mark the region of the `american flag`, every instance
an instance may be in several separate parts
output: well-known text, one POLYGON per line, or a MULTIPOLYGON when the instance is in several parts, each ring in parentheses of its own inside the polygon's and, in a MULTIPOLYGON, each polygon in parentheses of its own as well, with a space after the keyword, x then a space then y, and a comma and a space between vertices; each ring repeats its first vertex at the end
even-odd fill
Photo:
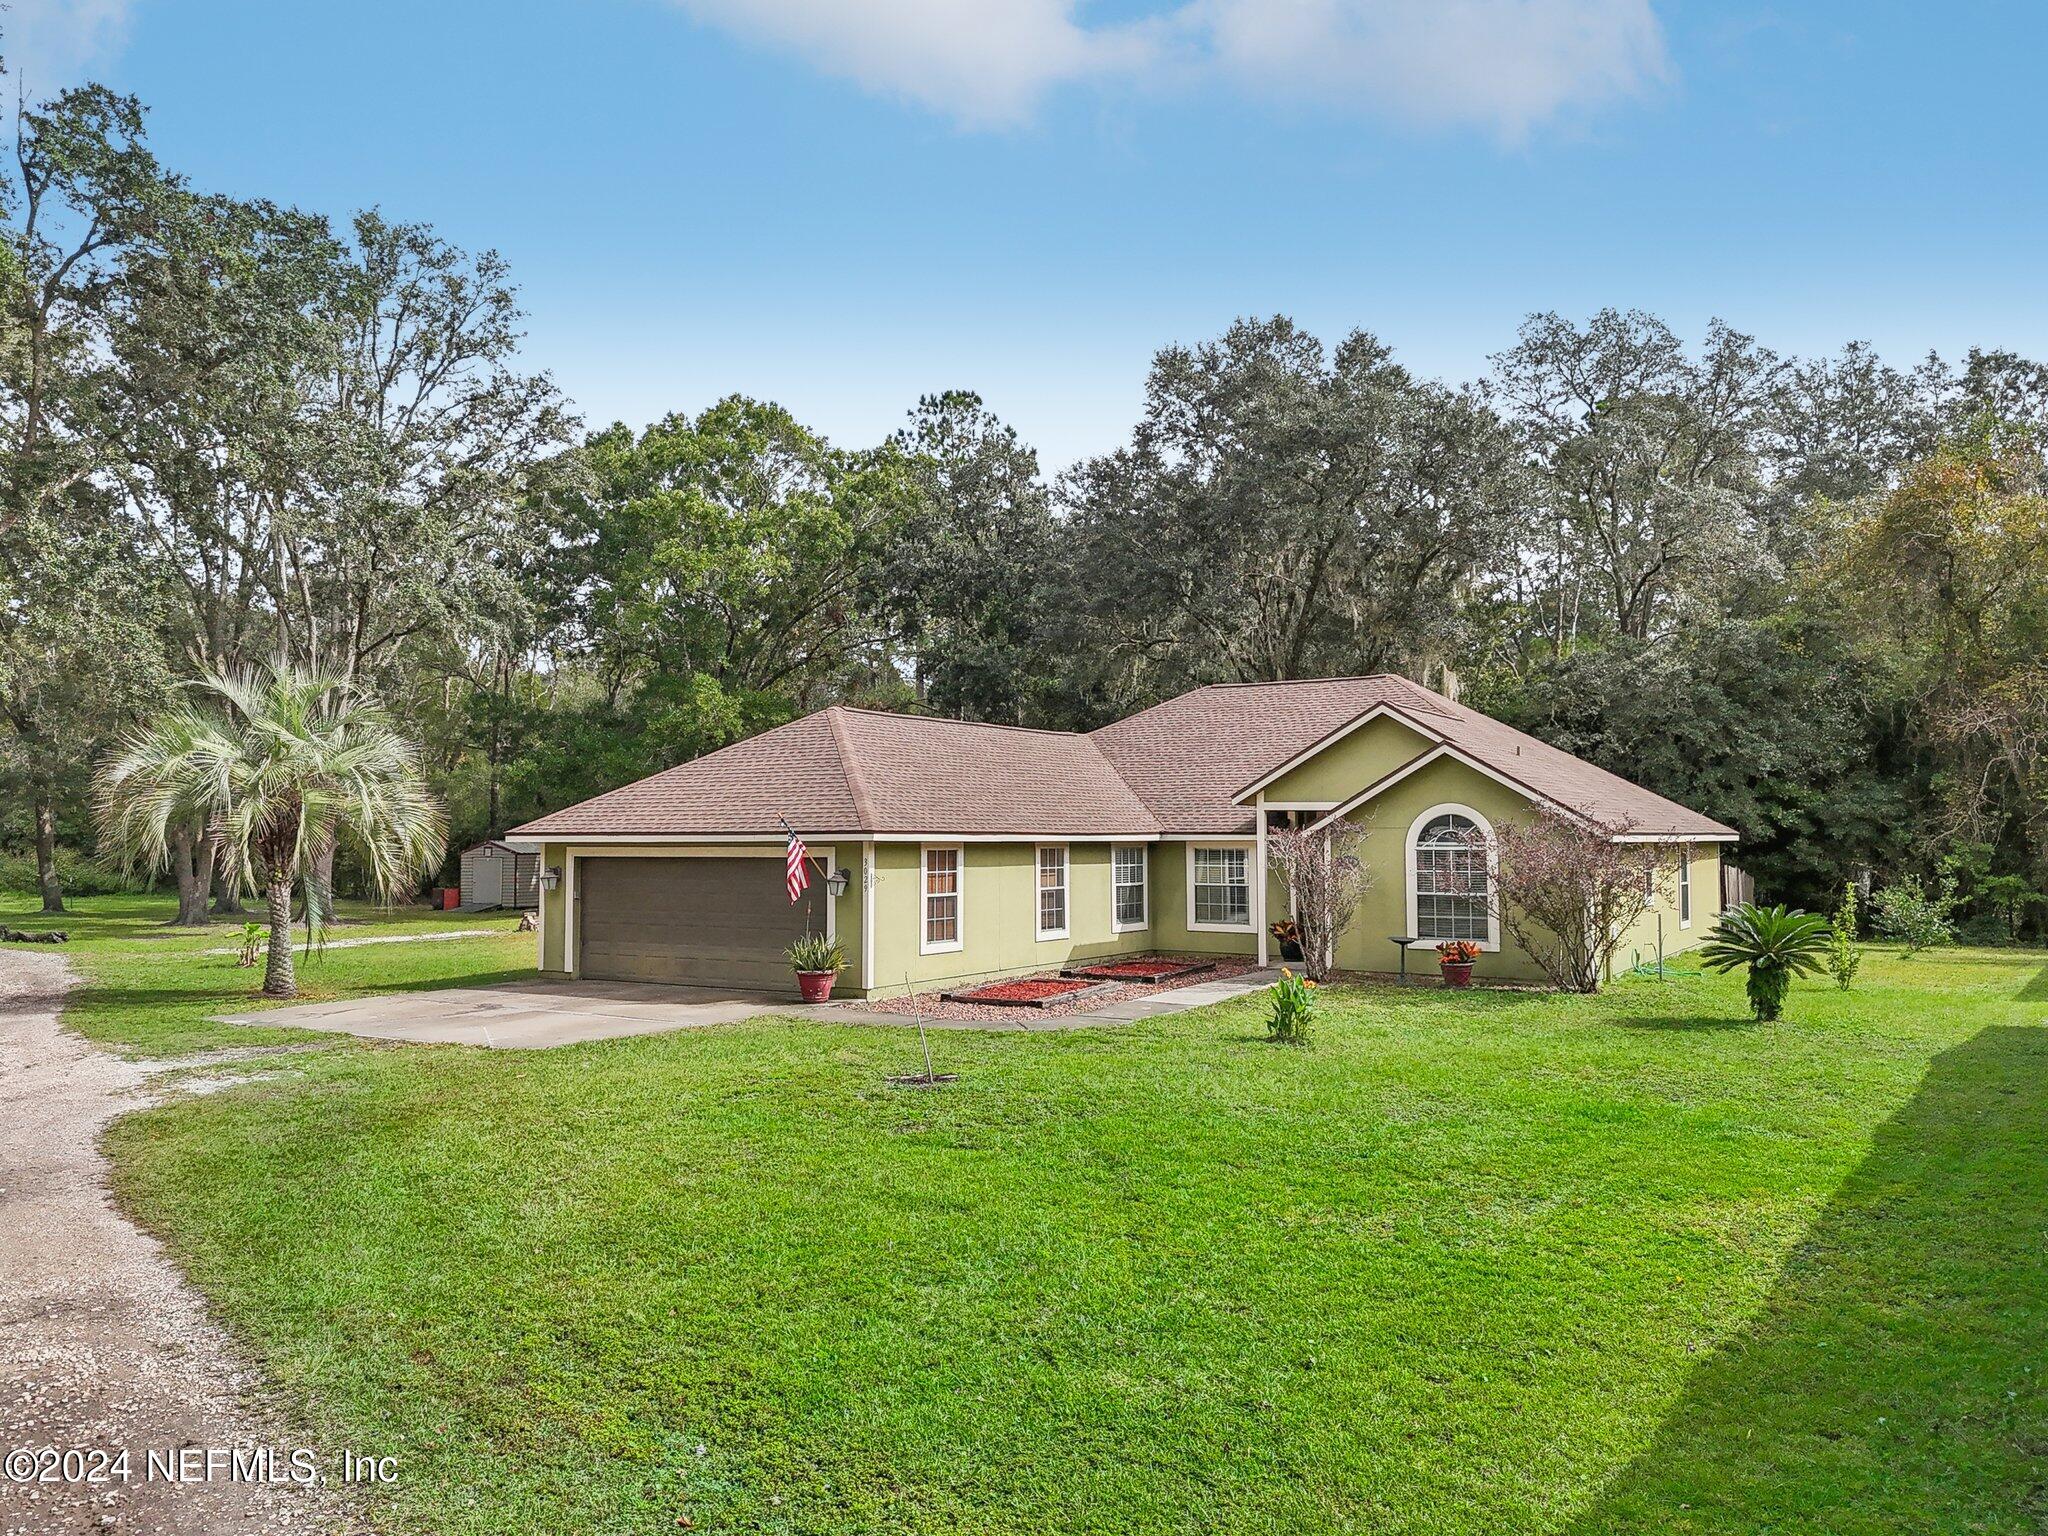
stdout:
POLYGON ((785 823, 788 837, 786 855, 785 881, 789 902, 794 905, 809 887, 810 881, 807 862, 808 850, 801 838, 785 823))

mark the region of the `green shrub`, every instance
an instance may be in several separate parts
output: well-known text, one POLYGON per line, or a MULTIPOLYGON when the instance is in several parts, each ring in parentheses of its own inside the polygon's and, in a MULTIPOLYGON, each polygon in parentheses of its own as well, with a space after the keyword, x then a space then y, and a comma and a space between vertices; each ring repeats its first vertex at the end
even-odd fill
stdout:
POLYGON ((1853 882, 1845 882, 1841 899, 1833 915, 1830 926, 1827 967, 1841 990, 1849 990, 1861 963, 1862 951, 1857 941, 1858 919, 1858 905, 1856 887, 1853 882))
MULTIPOLYGON (((103 867, 89 855, 61 846, 57 856, 57 868, 62 889, 67 896, 94 896, 118 894, 144 888, 146 883, 128 879, 103 867)), ((0 853, 0 893, 33 895, 39 892, 36 861, 32 851, 0 853)))
POLYGON ((1906 955, 1953 940, 1954 934, 1953 914, 1958 902, 1954 874, 1945 872, 1935 891, 1929 893, 1918 876, 1907 876, 1875 890, 1871 902, 1873 925, 1878 933, 1903 944, 1906 955))
POLYGON ((785 956, 794 970, 801 972, 839 972, 846 964, 843 949, 839 942, 819 934, 807 933, 785 949, 785 956))
POLYGON ((1269 1038, 1275 1042, 1300 1045, 1307 1045, 1311 1039, 1315 1010, 1314 990, 1317 984, 1312 980, 1296 976, 1291 969, 1283 968, 1282 977, 1271 989, 1272 1011, 1268 1021, 1269 1038))
POLYGON ((1818 916, 1780 906, 1766 907, 1744 902, 1722 914, 1707 944, 1699 951, 1706 969, 1723 971, 1748 966, 1746 992, 1755 1017, 1764 1023, 1778 1020, 1793 975, 1817 972, 1828 941, 1829 922, 1818 916))

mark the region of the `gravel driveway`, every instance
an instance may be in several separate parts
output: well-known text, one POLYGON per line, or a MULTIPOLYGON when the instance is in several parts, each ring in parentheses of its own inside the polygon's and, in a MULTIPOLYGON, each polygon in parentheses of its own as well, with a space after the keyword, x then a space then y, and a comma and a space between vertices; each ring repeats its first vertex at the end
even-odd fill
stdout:
POLYGON ((96 1449, 131 1453, 127 1481, 22 1483, 0 1476, 0 1534, 358 1532, 363 1529, 331 1491, 234 1479, 225 1463, 202 1481, 192 1449, 178 1474, 193 1481, 170 1481, 180 1447, 227 1452, 275 1447, 280 1478, 296 1445, 252 1397, 254 1380, 207 1318, 199 1298, 154 1242, 111 1206, 96 1137, 111 1119, 146 1102, 147 1064, 127 1064, 62 1031, 56 1019, 69 971, 58 955, 0 949, 0 1458, 22 1446, 96 1449), (148 1453, 157 1452, 164 1475, 151 1475, 148 1453))

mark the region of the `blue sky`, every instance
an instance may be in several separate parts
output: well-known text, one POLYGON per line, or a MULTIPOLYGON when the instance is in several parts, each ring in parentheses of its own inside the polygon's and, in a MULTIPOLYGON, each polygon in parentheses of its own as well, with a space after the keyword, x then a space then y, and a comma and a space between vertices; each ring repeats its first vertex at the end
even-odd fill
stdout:
POLYGON ((89 72, 146 99, 159 152, 202 186, 342 213, 369 203, 510 258, 529 314, 528 364, 549 370, 593 424, 695 409, 732 390, 777 399, 840 442, 870 442, 897 425, 920 391, 974 387, 1057 467, 1126 437, 1155 347, 1216 334, 1236 315, 1285 311, 1329 338, 1362 325, 1425 374, 1473 377, 1529 310, 1646 306, 1694 337, 1716 314, 1788 352, 1869 339, 1896 361, 1988 343, 2048 354, 2041 254, 2048 221, 2037 64, 2048 44, 2048 7, 1636 0, 1174 0, 1090 5, 1058 0, 351 0, 346 6, 217 0, 15 0, 8 50, 37 84, 89 72))

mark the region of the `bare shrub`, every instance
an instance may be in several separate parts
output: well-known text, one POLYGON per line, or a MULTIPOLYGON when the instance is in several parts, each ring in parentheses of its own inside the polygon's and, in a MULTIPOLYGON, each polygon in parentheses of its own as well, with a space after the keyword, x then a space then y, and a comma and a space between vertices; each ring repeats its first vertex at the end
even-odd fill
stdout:
POLYGON ((1280 868, 1289 890, 1306 974, 1318 982, 1326 980, 1335 966, 1337 940, 1354 919, 1359 901, 1372 879, 1359 851, 1369 833, 1365 825, 1342 819, 1322 831, 1282 828, 1268 831, 1269 860, 1280 868))
POLYGON ((1658 845, 1616 841, 1629 829, 1592 823, 1541 809, 1529 822, 1503 824, 1494 835, 1492 899, 1501 923, 1558 989, 1586 993, 1597 991, 1629 926, 1650 908, 1649 883, 1657 876, 1661 859, 1658 845))

